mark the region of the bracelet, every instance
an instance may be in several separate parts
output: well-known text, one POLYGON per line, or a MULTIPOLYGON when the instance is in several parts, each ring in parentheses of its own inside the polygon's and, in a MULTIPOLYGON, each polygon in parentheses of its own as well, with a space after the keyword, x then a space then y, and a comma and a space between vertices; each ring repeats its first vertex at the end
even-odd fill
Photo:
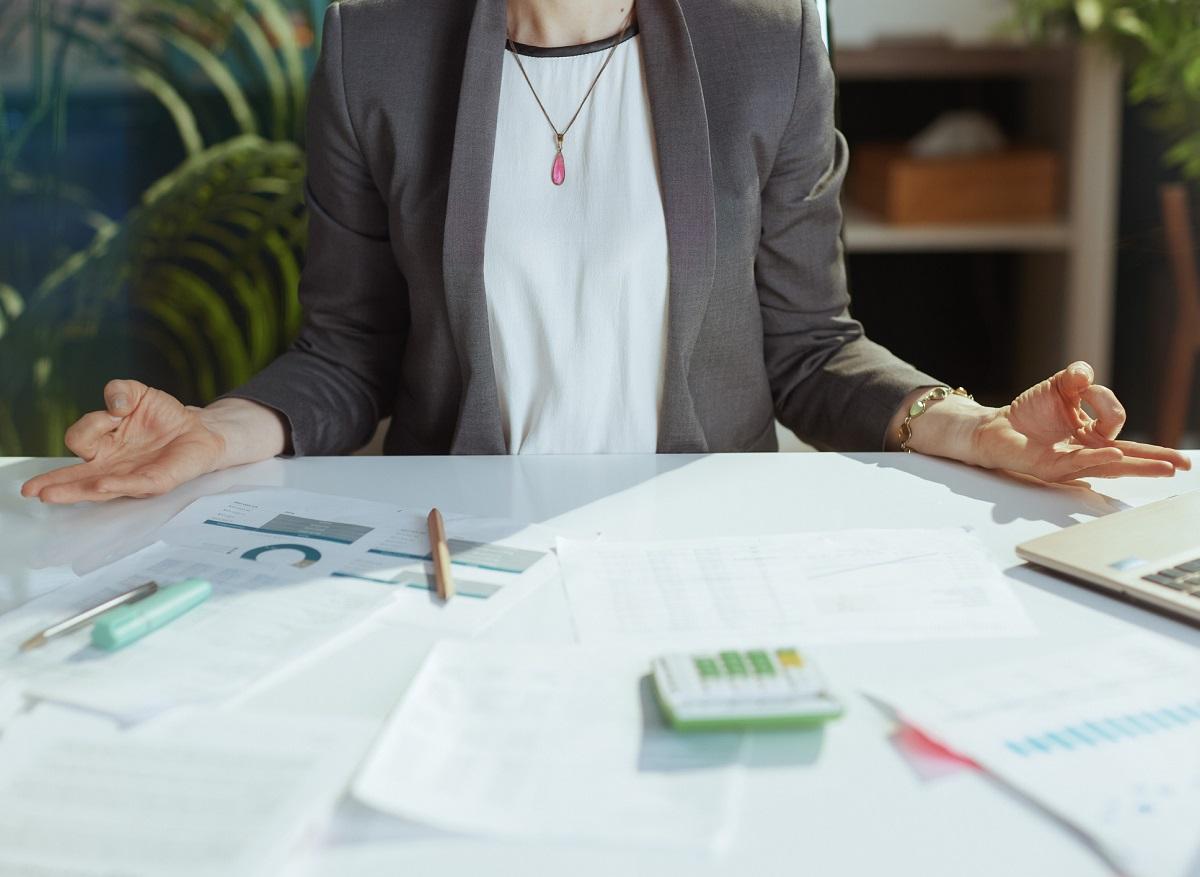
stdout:
POLYGON ((974 402, 974 397, 961 387, 952 390, 949 386, 938 386, 926 392, 912 404, 899 430, 900 446, 901 450, 907 453, 912 453, 912 449, 908 445, 912 437, 911 422, 926 412, 931 404, 942 400, 952 395, 964 397, 974 402))

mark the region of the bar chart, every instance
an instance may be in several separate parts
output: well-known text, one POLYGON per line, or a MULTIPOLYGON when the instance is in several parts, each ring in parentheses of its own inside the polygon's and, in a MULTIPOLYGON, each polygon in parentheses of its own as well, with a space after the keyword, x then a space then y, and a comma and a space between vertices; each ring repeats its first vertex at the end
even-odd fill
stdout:
POLYGON ((1004 744, 1010 752, 1023 757, 1045 756, 1059 752, 1110 745, 1152 734, 1163 734, 1200 724, 1200 700, 1140 712, 1087 719, 1064 726, 1023 737, 1005 740, 1004 744))

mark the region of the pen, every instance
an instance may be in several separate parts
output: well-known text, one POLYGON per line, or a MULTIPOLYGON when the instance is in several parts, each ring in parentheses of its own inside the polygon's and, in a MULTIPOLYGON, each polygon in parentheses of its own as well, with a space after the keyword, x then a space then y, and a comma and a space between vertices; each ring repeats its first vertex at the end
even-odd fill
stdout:
POLYGON ((454 596, 455 588, 451 572, 450 553, 446 539, 444 523, 442 516, 438 509, 434 508, 430 512, 428 518, 428 525, 431 557, 434 566, 437 596, 444 602, 454 596))
POLYGON ((156 582, 150 581, 83 611, 36 634, 21 644, 20 651, 29 651, 43 645, 51 639, 74 631, 106 612, 118 606, 138 601, 155 593, 159 587, 156 582))

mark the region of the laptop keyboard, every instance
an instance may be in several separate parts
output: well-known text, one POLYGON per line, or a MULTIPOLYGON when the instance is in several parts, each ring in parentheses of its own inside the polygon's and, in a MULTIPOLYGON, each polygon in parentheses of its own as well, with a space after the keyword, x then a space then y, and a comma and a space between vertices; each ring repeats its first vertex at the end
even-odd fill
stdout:
POLYGON ((1171 588, 1183 594, 1200 598, 1200 557, 1198 559, 1177 565, 1143 577, 1144 580, 1171 588))

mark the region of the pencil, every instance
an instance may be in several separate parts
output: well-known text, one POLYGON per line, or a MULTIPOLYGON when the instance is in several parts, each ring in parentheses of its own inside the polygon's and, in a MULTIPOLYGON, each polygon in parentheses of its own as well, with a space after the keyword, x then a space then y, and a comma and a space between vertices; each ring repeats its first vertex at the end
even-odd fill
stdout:
POLYGON ((428 515, 428 525, 431 557, 434 566, 437 596, 444 602, 454 596, 455 588, 451 570, 450 553, 446 538, 444 522, 441 514, 437 508, 433 508, 428 515))
POLYGON ((38 648, 54 638, 75 631, 111 609, 129 603, 135 602, 153 594, 158 590, 159 586, 156 582, 150 581, 118 595, 85 610, 36 634, 19 645, 19 651, 25 652, 38 648))

